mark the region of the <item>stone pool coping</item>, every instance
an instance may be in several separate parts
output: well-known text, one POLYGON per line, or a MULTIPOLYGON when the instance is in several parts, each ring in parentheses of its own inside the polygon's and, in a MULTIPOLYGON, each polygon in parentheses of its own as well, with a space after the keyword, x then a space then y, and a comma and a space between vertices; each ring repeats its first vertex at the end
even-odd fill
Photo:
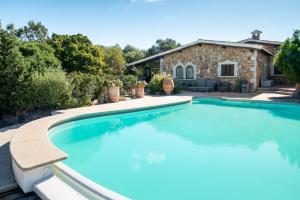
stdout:
POLYGON ((104 104, 93 106, 57 111, 51 116, 39 119, 28 123, 16 129, 14 136, 11 141, 10 146, 10 151, 13 161, 20 169, 25 171, 34 169, 43 166, 45 166, 65 159, 69 156, 64 152, 55 146, 54 146, 48 137, 48 130, 57 125, 70 121, 91 117, 113 114, 160 107, 190 102, 193 98, 190 96, 163 96, 157 97, 149 96, 142 99, 138 99, 116 103, 104 104))

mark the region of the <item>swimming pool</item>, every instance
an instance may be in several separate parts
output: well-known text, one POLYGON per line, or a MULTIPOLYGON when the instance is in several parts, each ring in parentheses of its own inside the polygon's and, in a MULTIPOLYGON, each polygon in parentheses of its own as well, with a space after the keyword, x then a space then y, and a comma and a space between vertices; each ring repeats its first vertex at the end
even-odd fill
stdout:
POLYGON ((55 145, 70 155, 64 163, 84 176, 101 185, 130 198, 138 200, 217 199, 252 199, 288 200, 300 198, 300 105, 227 101, 216 99, 194 99, 192 103, 162 108, 85 119, 69 122, 50 129, 50 138, 55 145))

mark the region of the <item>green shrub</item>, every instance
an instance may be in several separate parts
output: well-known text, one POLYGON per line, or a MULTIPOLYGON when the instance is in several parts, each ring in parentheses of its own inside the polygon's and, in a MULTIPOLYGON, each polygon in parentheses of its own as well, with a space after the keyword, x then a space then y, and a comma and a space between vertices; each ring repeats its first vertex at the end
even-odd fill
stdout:
POLYGON ((173 94, 177 94, 181 92, 181 86, 178 80, 174 79, 173 78, 172 76, 163 74, 155 74, 152 78, 149 84, 148 85, 149 90, 150 88, 150 93, 152 94, 163 93, 163 87, 162 89, 163 81, 166 78, 174 81, 174 89, 172 93, 173 94))
POLYGON ((162 92, 162 84, 163 80, 165 77, 165 75, 161 74, 154 74, 154 75, 148 85, 149 90, 150 88, 150 93, 152 94, 156 94, 162 92))
POLYGON ((125 95, 130 94, 132 94, 132 88, 133 90, 137 82, 137 77, 133 75, 123 75, 121 78, 121 79, 123 83, 123 87, 125 95))
POLYGON ((49 69, 45 69, 44 73, 35 72, 33 73, 30 85, 27 89, 26 94, 27 100, 23 102, 22 106, 24 110, 27 109, 54 108, 64 108, 69 106, 71 102, 71 97, 72 89, 67 80, 66 75, 62 70, 58 68, 54 69, 50 67, 49 69))
POLYGON ((95 95, 97 88, 97 80, 96 76, 90 74, 78 72, 73 72, 67 75, 70 83, 72 87, 72 96, 74 99, 74 105, 72 106, 78 106, 91 105, 92 101, 95 97, 95 95))
POLYGON ((181 93, 181 87, 180 83, 177 79, 173 79, 174 83, 174 89, 172 93, 174 94, 178 94, 181 93))
POLYGON ((94 74, 94 76, 96 83, 96 88, 94 92, 94 99, 98 99, 99 97, 100 96, 104 94, 106 94, 107 87, 105 79, 103 76, 95 76, 94 74))

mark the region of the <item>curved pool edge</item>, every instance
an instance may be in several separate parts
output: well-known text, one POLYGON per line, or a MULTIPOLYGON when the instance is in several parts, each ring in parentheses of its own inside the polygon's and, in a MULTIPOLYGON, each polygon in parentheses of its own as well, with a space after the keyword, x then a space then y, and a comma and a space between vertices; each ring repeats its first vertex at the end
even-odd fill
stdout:
POLYGON ((149 97, 116 103, 98 105, 94 106, 58 111, 58 114, 33 121, 26 124, 16 129, 15 134, 10 143, 10 151, 12 159, 13 169, 16 181, 21 188, 25 193, 33 191, 33 185, 41 180, 54 175, 54 163, 67 159, 68 155, 53 144, 48 137, 48 131, 52 128, 63 123, 76 120, 98 116, 100 116, 144 110, 170 106, 187 103, 192 101, 192 96, 161 96, 159 97, 149 97))
POLYGON ((126 200, 130 200, 130 198, 126 197, 123 195, 113 191, 99 184, 92 181, 79 173, 61 162, 59 162, 54 164, 54 170, 55 175, 73 188, 78 192, 89 199, 109 199, 126 200))
POLYGON ((236 102, 240 102, 257 103, 273 104, 280 105, 289 105, 300 106, 300 104, 299 102, 295 102, 285 101, 284 100, 280 101, 264 100, 259 99, 245 98, 226 97, 220 96, 210 96, 212 97, 204 96, 195 96, 191 99, 193 100, 198 99, 217 100, 221 100, 225 102, 227 101, 236 102))
POLYGON ((97 117, 107 116, 111 115, 128 113, 132 112, 141 111, 160 108, 173 106, 177 105, 184 104, 188 103, 192 101, 192 98, 188 99, 190 100, 186 100, 178 102, 169 103, 165 104, 157 105, 142 107, 133 108, 117 110, 100 112, 84 114, 68 118, 57 122, 51 125, 48 129, 48 131, 57 126, 70 122, 74 121, 79 120, 97 117))

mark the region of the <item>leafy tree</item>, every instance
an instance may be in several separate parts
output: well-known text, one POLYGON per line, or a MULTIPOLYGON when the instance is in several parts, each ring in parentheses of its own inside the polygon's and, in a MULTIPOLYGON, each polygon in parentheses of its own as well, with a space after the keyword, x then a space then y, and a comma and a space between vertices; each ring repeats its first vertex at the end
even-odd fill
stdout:
POLYGON ((50 41, 51 46, 54 48, 56 57, 61 61, 63 69, 69 72, 79 71, 85 73, 102 74, 103 70, 105 66, 104 57, 104 50, 99 46, 93 45, 91 41, 88 38, 88 37, 81 34, 73 35, 61 35, 53 34, 53 35, 50 41))
POLYGON ((300 30, 297 30, 293 32, 292 38, 288 38, 281 46, 279 51, 275 57, 274 59, 274 63, 279 69, 281 71, 285 74, 290 81, 296 83, 296 88, 295 95, 299 97, 300 97, 300 30))
POLYGON ((105 58, 106 72, 112 74, 116 75, 120 75, 124 73, 126 62, 123 53, 122 49, 117 45, 110 47, 105 47, 105 54, 104 52, 105 58))
POLYGON ((46 41, 48 38, 48 30, 45 26, 40 23, 42 22, 35 23, 33 20, 29 21, 27 25, 22 28, 18 29, 19 30, 14 30, 14 26, 12 24, 7 27, 10 30, 14 32, 15 32, 16 36, 23 40, 28 41, 46 41))
POLYGON ((6 30, 2 29, 0 25, 0 87, 0 114, 8 112, 14 112, 22 102, 22 95, 27 85, 27 80, 29 75, 27 69, 25 62, 19 50, 19 42, 17 38, 11 33, 6 30))
POLYGON ((141 50, 131 45, 126 45, 123 50, 124 58, 125 56, 126 63, 131 63, 135 61, 139 60, 145 57, 145 52, 144 52, 141 50))
POLYGON ((6 26, 6 30, 10 33, 11 33, 15 34, 16 32, 14 24, 11 23, 6 26))
POLYGON ((167 38, 168 39, 162 40, 164 39, 158 39, 154 45, 152 45, 152 47, 147 50, 147 56, 151 56, 160 53, 176 48, 180 46, 180 43, 177 43, 175 40, 167 38))
POLYGON ((41 72, 48 68, 60 68, 60 61, 55 57, 54 53, 54 49, 48 44, 34 41, 35 42, 23 42, 20 46, 20 50, 23 56, 24 56, 25 62, 27 62, 29 66, 31 71, 37 71, 41 72))

